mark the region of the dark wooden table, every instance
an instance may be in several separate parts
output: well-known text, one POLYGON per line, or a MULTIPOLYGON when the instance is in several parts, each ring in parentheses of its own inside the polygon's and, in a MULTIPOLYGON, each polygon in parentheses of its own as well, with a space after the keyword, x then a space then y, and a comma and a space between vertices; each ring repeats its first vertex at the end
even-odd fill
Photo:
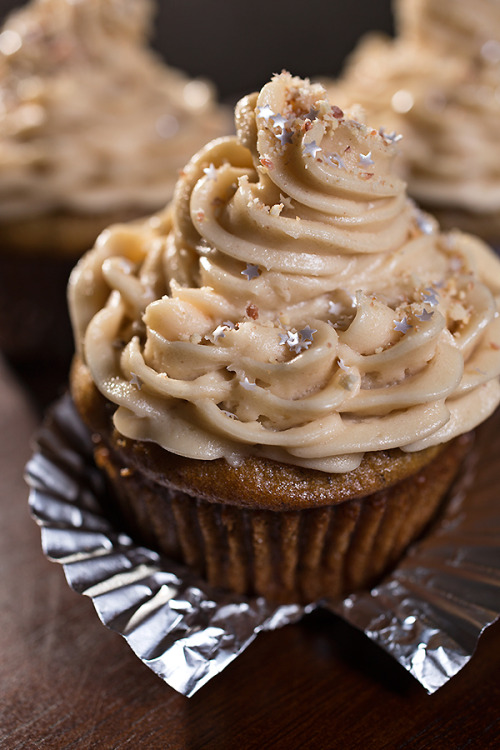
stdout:
POLYGON ((486 630, 470 663, 450 682, 431 697, 400 667, 357 631, 327 613, 314 613, 299 624, 259 636, 246 652, 190 700, 168 687, 136 658, 121 637, 106 629, 99 621, 89 600, 70 591, 60 566, 48 562, 41 552, 39 531, 29 515, 26 488, 22 479, 23 466, 30 453, 29 440, 38 420, 37 409, 13 375, 0 362, 0 747, 10 750, 76 748, 164 749, 197 748, 252 750, 309 748, 437 750, 500 748, 500 622, 486 630))

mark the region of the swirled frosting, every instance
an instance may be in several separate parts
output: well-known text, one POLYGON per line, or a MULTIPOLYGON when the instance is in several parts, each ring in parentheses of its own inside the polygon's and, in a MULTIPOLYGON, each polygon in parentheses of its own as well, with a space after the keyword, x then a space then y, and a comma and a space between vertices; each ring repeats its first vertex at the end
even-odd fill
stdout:
POLYGON ((329 91, 344 106, 360 104, 372 124, 404 135, 401 143, 402 165, 411 195, 429 207, 454 207, 477 213, 497 213, 500 209, 500 132, 498 125, 500 114, 500 6, 497 1, 485 0, 477 4, 454 1, 406 0, 399 3, 400 27, 398 37, 392 41, 379 36, 369 36, 360 43, 342 77, 329 91))
POLYGON ((211 88, 202 81, 190 80, 179 72, 165 66, 146 45, 152 7, 150 0, 33 0, 28 5, 8 18, 0 34, 0 217, 8 219, 61 210, 97 214, 129 209, 149 213, 160 208, 171 196, 179 170, 196 150, 209 139, 229 131, 230 123, 214 103, 211 88))
POLYGON ((78 349, 101 393, 117 406, 114 426, 125 436, 155 442, 175 454, 208 460, 222 457, 236 463, 251 454, 326 471, 348 471, 358 466, 364 452, 398 447, 410 452, 444 442, 482 422, 499 404, 500 342, 500 260, 480 241, 461 233, 440 234, 433 219, 419 212, 406 196, 404 184, 392 171, 395 148, 391 138, 349 117, 328 101, 324 88, 282 73, 257 93, 240 101, 236 111, 237 136, 212 141, 190 161, 177 184, 174 201, 164 213, 145 222, 113 227, 102 234, 93 250, 80 261, 70 280, 70 305, 78 349))
POLYGON ((498 0, 444 0, 395 0, 395 10, 399 35, 409 40, 414 40, 423 45, 433 47, 438 53, 456 55, 472 59, 482 57, 486 59, 494 57, 498 59, 500 39, 500 6, 498 0))

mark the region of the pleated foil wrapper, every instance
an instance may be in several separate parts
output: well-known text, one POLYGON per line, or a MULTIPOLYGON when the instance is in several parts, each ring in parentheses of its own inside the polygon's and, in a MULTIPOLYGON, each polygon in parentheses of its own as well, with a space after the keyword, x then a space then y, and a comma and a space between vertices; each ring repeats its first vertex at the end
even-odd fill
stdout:
POLYGON ((55 405, 37 436, 34 453, 26 468, 32 515, 40 526, 44 555, 63 566, 69 585, 76 591, 91 598, 101 622, 124 637, 135 654, 163 680, 184 695, 191 696, 239 655, 262 630, 273 630, 297 621, 317 607, 327 608, 361 630, 399 662, 432 694, 469 662, 482 631, 500 616, 500 500, 494 488, 500 444, 500 419, 494 417, 483 427, 469 462, 455 486, 444 516, 422 541, 413 546, 395 570, 372 591, 355 594, 340 602, 324 601, 306 605, 274 605, 261 598, 246 598, 215 590, 181 566, 144 547, 116 528, 105 512, 105 481, 93 461, 91 437, 79 418, 68 395, 55 405))

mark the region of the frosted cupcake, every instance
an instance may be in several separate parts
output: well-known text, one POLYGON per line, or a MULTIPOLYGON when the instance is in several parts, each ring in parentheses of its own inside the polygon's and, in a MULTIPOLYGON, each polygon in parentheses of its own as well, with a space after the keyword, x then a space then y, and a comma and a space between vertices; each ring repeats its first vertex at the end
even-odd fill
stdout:
POLYGON ((116 501, 136 537, 193 567, 215 585, 280 601, 307 601, 372 585, 434 516, 468 447, 468 432, 490 415, 500 401, 500 320, 497 313, 500 289, 500 261, 481 241, 457 232, 445 235, 407 199, 403 182, 393 172, 394 143, 332 105, 322 87, 284 73, 237 105, 237 136, 212 141, 194 157, 181 174, 171 208, 149 220, 106 230, 72 273, 69 295, 77 348, 71 383, 76 406, 95 434, 97 459, 110 479, 116 501))
POLYGON ((148 0, 35 0, 8 18, 0 34, 1 133, 0 138, 0 204, 1 272, 0 340, 5 350, 14 356, 29 354, 35 349, 51 348, 65 319, 63 294, 69 269, 84 251, 92 246, 98 233, 111 223, 145 215, 159 209, 171 196, 178 172, 193 152, 209 139, 230 129, 224 114, 216 108, 209 86, 166 67, 146 46, 153 6, 148 0), (49 303, 47 288, 62 290, 58 310, 49 303), (45 300, 36 300, 38 288, 43 287, 45 300), (51 315, 45 318, 46 307, 51 307, 51 315))
POLYGON ((436 215, 445 228, 459 227, 476 233, 488 241, 500 244, 500 132, 497 125, 500 115, 500 6, 485 0, 478 3, 449 1, 434 3, 429 0, 402 0, 396 7, 399 17, 399 33, 395 41, 372 35, 360 43, 340 81, 330 89, 341 105, 360 104, 371 122, 385 132, 404 136, 400 144, 403 174, 407 180, 409 193, 423 206, 436 215))

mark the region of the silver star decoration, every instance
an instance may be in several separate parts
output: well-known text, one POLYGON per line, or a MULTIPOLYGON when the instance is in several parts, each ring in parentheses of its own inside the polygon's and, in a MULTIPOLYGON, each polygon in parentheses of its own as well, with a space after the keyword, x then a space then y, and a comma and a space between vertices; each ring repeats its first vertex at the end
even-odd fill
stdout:
POLYGON ((416 220, 418 228, 425 234, 429 235, 433 233, 434 229, 434 225, 431 219, 424 213, 419 211, 416 215, 416 220))
POLYGON ((341 304, 329 300, 328 305, 328 313, 338 315, 342 312, 343 308, 341 304))
MULTIPOLYGON (((287 343, 290 349, 297 349, 297 347, 300 347, 300 339, 299 334, 298 332, 293 332, 289 331, 288 336, 287 343)), ((296 353, 298 353, 297 350, 296 353)))
POLYGON ((393 143, 399 142, 403 137, 401 134, 397 134, 395 130, 391 133, 386 133, 384 128, 380 128, 379 133, 382 138, 387 141, 393 143))
POLYGON ((275 114, 272 119, 273 119, 273 122, 274 126, 281 127, 283 130, 288 121, 283 115, 279 114, 275 114))
POLYGON ((247 264, 245 271, 241 271, 241 275, 244 275, 247 279, 249 281, 256 278, 260 275, 259 267, 257 265, 247 264))
POLYGON ((267 122, 275 117, 275 114, 269 105, 265 105, 265 106, 257 108, 260 117, 264 119, 267 122))
POLYGON ((315 140, 314 140, 309 143, 305 145, 304 144, 303 151, 305 155, 309 155, 315 158, 318 153, 322 150, 317 144, 315 140))
POLYGON ((292 210, 293 206, 291 198, 283 195, 280 192, 280 201, 283 205, 286 208, 292 210))
POLYGON ((432 311, 428 311, 424 308, 423 312, 419 315, 416 316, 419 320, 424 322, 430 320, 434 314, 434 312, 432 311))
POLYGON ((359 159, 359 166, 369 166, 374 164, 374 162, 372 158, 371 159, 372 153, 370 150, 367 154, 361 154, 360 152, 359 159))
POLYGON ((281 133, 282 134, 276 135, 276 137, 280 142, 282 146, 289 144, 293 142, 293 132, 283 129, 281 133))
POLYGON ((235 325, 230 321, 226 321, 216 327, 212 334, 213 338, 216 340, 219 338, 224 338, 226 330, 231 330, 235 328, 235 325))
POLYGON ((240 380, 240 385, 246 390, 253 390, 257 387, 254 381, 253 383, 245 376, 241 382, 240 380))
POLYGON ((235 414, 229 411, 222 409, 221 408, 221 412, 230 419, 237 420, 238 418, 235 414))
POLYGON ((336 167, 339 168, 345 169, 345 164, 343 160, 338 154, 334 153, 325 156, 325 160, 331 165, 336 167))
POLYGON ((130 384, 134 386, 139 390, 141 390, 142 385, 142 381, 139 376, 135 373, 131 371, 131 375, 130 384))
POLYGON ((395 321, 395 323, 394 330, 403 333, 401 334, 406 334, 412 327, 408 322, 406 317, 405 317, 400 321, 395 321))
POLYGON ((289 349, 297 354, 299 354, 302 350, 307 349, 311 346, 313 335, 316 331, 308 326, 300 332, 294 331, 288 331, 284 334, 280 334, 280 345, 288 345, 289 349))
POLYGON ((338 357, 338 364, 340 368, 341 369, 346 372, 349 372, 350 370, 349 366, 346 365, 342 358, 338 357))
POLYGON ((209 180, 216 180, 217 178, 217 170, 213 163, 211 163, 208 167, 203 169, 203 171, 209 180))
POLYGON ((434 289, 427 287, 422 294, 425 303, 435 307, 439 304, 437 295, 434 289))
POLYGON ((311 121, 316 119, 319 113, 319 109, 317 109, 313 106, 312 105, 309 111, 306 116, 306 119, 312 120, 311 121))
POLYGON ((308 325, 303 329, 299 331, 299 332, 302 342, 306 342, 307 341, 312 342, 313 340, 313 336, 317 331, 317 329, 313 329, 308 325))

